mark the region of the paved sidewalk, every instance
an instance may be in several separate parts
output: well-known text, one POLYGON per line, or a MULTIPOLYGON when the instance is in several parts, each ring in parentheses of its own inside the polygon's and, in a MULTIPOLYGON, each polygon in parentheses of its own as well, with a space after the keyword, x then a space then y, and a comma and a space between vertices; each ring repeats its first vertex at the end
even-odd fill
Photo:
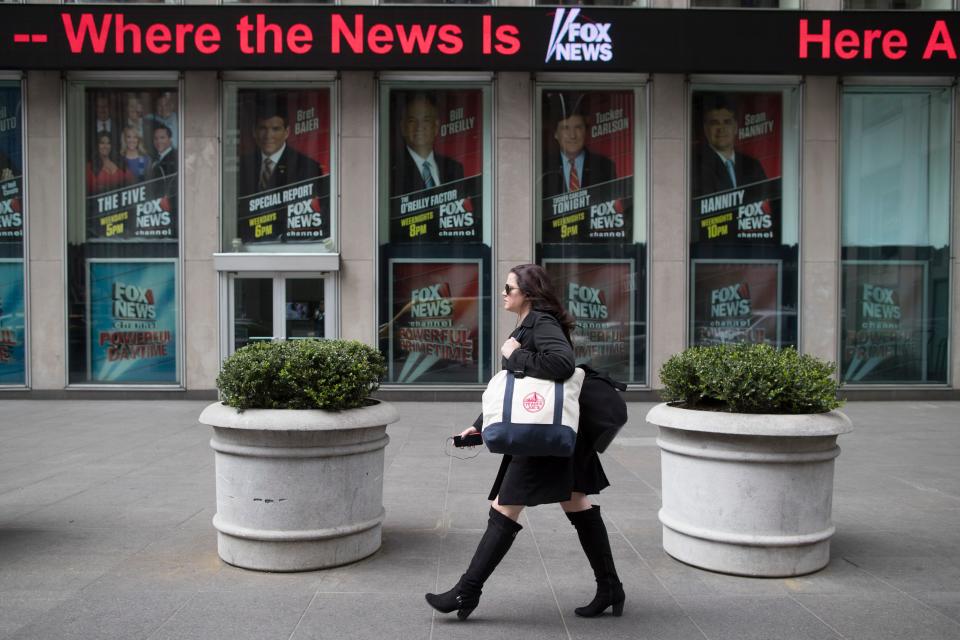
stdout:
POLYGON ((573 529, 555 504, 526 510, 517 542, 488 584, 479 607, 467 623, 431 612, 422 593, 450 587, 465 567, 485 525, 488 492, 499 458, 485 452, 468 461, 444 456, 443 438, 475 417, 476 405, 397 403, 403 419, 389 430, 384 493, 387 512, 381 551, 364 561, 332 570, 295 574, 265 574, 228 567, 216 555, 213 453, 208 444, 211 430, 196 423, 204 402, 0 401, 0 638, 51 640, 92 639, 209 640, 519 638, 647 638, 687 640, 808 639, 960 639, 960 403, 853 403, 845 407, 858 431, 839 439, 843 452, 837 461, 832 563, 820 573, 797 579, 746 579, 700 571, 674 561, 659 548, 659 460, 654 428, 642 422, 650 404, 630 405, 631 422, 602 460, 613 485, 599 497, 628 599, 623 618, 579 619, 572 610, 592 598, 592 576, 573 529))

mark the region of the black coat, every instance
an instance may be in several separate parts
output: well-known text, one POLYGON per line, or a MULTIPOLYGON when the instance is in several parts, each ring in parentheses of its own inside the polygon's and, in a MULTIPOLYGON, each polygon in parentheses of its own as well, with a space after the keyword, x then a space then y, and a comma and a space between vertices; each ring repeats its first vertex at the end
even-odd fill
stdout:
POLYGON ((164 193, 168 195, 175 193, 176 187, 177 159, 177 149, 171 148, 169 152, 161 159, 154 158, 151 166, 149 175, 153 179, 164 178, 164 193))
MULTIPOLYGON (((573 457, 532 457, 504 455, 495 481, 487 499, 499 498, 499 504, 530 506, 569 500, 573 491, 594 495, 609 485, 597 455, 585 438, 578 437, 573 457)), ((556 380, 565 380, 574 373, 575 361, 573 349, 557 320, 548 313, 531 311, 510 335, 516 338, 519 334, 520 347, 514 351, 510 358, 502 360, 502 368, 535 377, 556 380)), ((478 430, 482 425, 482 414, 473 424, 478 430)))
MULTIPOLYGON (((609 181, 616 178, 615 164, 608 158, 600 154, 592 153, 584 148, 584 160, 582 174, 580 181, 581 187, 587 187, 609 181)), ((544 198, 555 196, 567 191, 566 183, 561 157, 557 154, 552 156, 551 161, 547 166, 543 176, 542 193, 544 198)))
MULTIPOLYGON (((692 177, 692 193, 694 197, 733 189, 728 170, 716 152, 707 145, 700 145, 694 153, 692 177)), ((767 177, 760 162, 751 156, 736 151, 734 159, 734 172, 738 186, 766 180, 767 177)))
MULTIPOLYGON (((405 146, 399 154, 401 158, 393 165, 391 172, 391 180, 390 195, 397 196, 427 189, 422 176, 421 171, 405 146)), ((434 152, 434 160, 438 168, 439 178, 441 184, 462 179, 464 175, 464 170, 462 164, 453 159, 434 152)))
MULTIPOLYGON (((272 189, 314 178, 321 176, 321 167, 316 161, 297 151, 287 144, 279 160, 274 168, 266 190, 272 189)), ((260 192, 259 183, 263 160, 263 154, 258 150, 243 157, 240 163, 238 179, 238 196, 245 196, 260 192)))

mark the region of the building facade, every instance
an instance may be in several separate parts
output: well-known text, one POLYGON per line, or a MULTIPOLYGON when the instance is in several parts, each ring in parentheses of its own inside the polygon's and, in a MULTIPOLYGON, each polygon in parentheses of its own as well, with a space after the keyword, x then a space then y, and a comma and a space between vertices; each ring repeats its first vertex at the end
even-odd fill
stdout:
POLYGON ((659 387, 657 370, 669 356, 690 345, 748 341, 790 347, 834 361, 852 397, 957 397, 960 359, 950 345, 960 326, 957 267, 957 104, 952 5, 917 2, 694 3, 653 1, 647 7, 559 6, 514 2, 475 6, 254 6, 0 5, 5 17, 0 100, 0 387, 8 397, 115 392, 126 398, 157 392, 211 393, 223 357, 258 340, 340 337, 380 346, 390 363, 384 389, 398 397, 449 397, 477 391, 499 366, 499 346, 514 327, 500 307, 500 290, 511 265, 543 263, 578 322, 576 356, 631 384, 637 398, 659 387))

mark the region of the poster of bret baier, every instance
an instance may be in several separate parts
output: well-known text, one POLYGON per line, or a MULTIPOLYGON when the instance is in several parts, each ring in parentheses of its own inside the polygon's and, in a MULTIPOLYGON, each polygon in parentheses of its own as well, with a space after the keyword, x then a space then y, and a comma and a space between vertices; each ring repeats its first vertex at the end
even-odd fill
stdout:
POLYGON ((781 234, 783 107, 783 98, 780 92, 737 92, 697 91, 693 94, 692 117, 692 145, 690 174, 692 225, 691 238, 694 242, 731 245, 779 243, 781 234))
POLYGON ((88 260, 88 267, 88 356, 89 378, 91 382, 152 384, 153 383, 177 383, 177 335, 176 260, 88 260))
POLYGON ((392 243, 461 244, 483 242, 483 92, 479 89, 426 91, 396 90, 390 93, 389 178, 389 238, 392 243))
POLYGON ((242 90, 238 92, 238 117, 239 145, 237 163, 237 233, 243 244, 255 244, 319 242, 331 237, 330 180, 330 102, 328 89, 304 90, 242 90))
POLYGON ((481 334, 480 262, 475 260, 416 260, 398 259, 390 261, 390 306, 392 319, 384 329, 388 334, 388 353, 390 381, 408 383, 482 383, 480 361, 482 352, 481 334))

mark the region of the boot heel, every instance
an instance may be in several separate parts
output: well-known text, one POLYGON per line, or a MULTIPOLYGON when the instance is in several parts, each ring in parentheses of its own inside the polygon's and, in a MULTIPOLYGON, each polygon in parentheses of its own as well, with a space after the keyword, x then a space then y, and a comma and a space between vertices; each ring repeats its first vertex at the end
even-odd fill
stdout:
POLYGON ((458 619, 462 621, 467 619, 475 608, 476 607, 470 607, 468 608, 462 608, 457 611, 457 615, 458 619))
POLYGON ((621 617, 623 612, 624 605, 624 601, 620 601, 613 604, 612 612, 614 617, 621 617))

